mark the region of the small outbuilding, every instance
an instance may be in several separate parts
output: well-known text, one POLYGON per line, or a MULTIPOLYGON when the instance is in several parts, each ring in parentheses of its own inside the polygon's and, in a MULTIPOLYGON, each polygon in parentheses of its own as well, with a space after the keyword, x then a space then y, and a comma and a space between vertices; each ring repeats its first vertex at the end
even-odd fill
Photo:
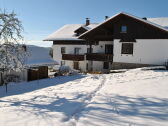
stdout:
MULTIPOLYGON (((10 76, 12 81, 29 81, 41 79, 48 78, 48 67, 51 67, 55 65, 58 65, 58 62, 54 60, 53 59, 50 55, 49 52, 50 52, 50 48, 40 47, 31 45, 27 45, 26 44, 25 49, 28 53, 28 55, 25 59, 25 69, 24 69, 20 71, 13 71, 7 76, 10 76)), ((6 75, 5 76, 3 72, 0 77, 0 85, 2 85, 4 81, 4 78, 6 75)))

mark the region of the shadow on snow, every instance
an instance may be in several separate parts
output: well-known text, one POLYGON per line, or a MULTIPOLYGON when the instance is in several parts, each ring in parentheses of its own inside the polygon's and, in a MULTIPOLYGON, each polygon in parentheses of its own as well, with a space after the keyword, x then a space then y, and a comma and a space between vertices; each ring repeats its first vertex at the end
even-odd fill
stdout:
MULTIPOLYGON (((60 118, 60 116, 53 114, 50 113, 55 112, 60 112, 64 115, 66 115, 62 119, 62 121, 67 121, 72 118, 75 114, 79 114, 78 116, 82 117, 86 117, 90 119, 84 123, 87 125, 96 125, 98 121, 103 121, 110 124, 115 124, 120 125, 121 123, 125 125, 127 122, 128 124, 127 120, 123 120, 123 118, 118 118, 119 116, 128 119, 132 119, 130 118, 135 117, 145 119, 160 121, 168 121, 168 99, 152 97, 129 97, 116 95, 112 96, 103 96, 106 102, 92 102, 83 108, 84 103, 80 102, 77 102, 77 98, 71 99, 61 98, 57 97, 53 97, 41 95, 28 100, 26 100, 20 101, 15 99, 11 100, 0 100, 1 104, 2 102, 8 104, 6 107, 16 106, 14 107, 16 110, 16 114, 22 113, 25 112, 45 119, 48 118, 60 118), (45 103, 41 103, 37 102, 39 98, 45 100, 45 98, 49 99, 53 99, 52 102, 45 103), (17 108, 17 106, 22 107, 23 107, 23 109, 17 108), (79 110, 82 108, 84 110, 79 110), (102 107, 102 106, 106 106, 107 107, 102 107), (97 121, 93 121, 93 120, 97 120, 97 121)), ((143 124, 138 123, 140 122, 136 122, 135 123, 133 119, 134 125, 139 125, 143 126, 143 124)))
POLYGON ((12 83, 8 84, 8 91, 6 94, 5 90, 5 86, 1 86, 0 89, 0 98, 3 97, 14 95, 22 94, 25 93, 33 91, 44 88, 51 86, 53 86, 66 83, 67 82, 72 81, 86 77, 85 75, 79 74, 80 75, 68 76, 62 76, 54 78, 50 78, 38 80, 27 82, 16 83, 12 83))

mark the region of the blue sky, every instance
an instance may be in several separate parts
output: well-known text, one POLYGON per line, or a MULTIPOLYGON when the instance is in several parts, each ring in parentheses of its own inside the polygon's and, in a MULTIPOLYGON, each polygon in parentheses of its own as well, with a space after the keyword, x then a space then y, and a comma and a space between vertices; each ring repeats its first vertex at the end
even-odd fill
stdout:
POLYGON ((0 7, 1 9, 5 9, 9 12, 13 10, 17 13, 20 20, 21 20, 24 27, 24 36, 26 41, 29 41, 28 44, 33 44, 43 46, 51 46, 51 43, 47 42, 43 42, 41 41, 51 33, 56 30, 62 26, 66 24, 76 24, 85 23, 85 18, 88 17, 91 19, 91 22, 101 22, 104 20, 104 16, 112 16, 117 13, 122 11, 130 13, 139 17, 168 17, 168 0, 0 0, 0 7))

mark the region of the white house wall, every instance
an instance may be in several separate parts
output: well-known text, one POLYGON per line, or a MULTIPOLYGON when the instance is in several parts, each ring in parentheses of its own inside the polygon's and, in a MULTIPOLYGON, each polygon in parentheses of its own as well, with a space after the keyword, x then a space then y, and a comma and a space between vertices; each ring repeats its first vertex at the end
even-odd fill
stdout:
POLYGON ((53 45, 52 49, 53 47, 53 56, 54 60, 56 60, 60 63, 62 59, 61 48, 61 47, 65 47, 66 49, 66 53, 64 54, 74 54, 74 48, 81 48, 80 53, 81 54, 82 54, 86 53, 87 49, 86 50, 86 45, 53 45))
MULTIPOLYGON (((59 62, 59 65, 55 68, 58 69, 60 67, 62 59, 61 48, 61 47, 65 47, 66 49, 66 54, 74 54, 74 48, 81 48, 80 53, 80 54, 84 54, 87 53, 87 48, 91 48, 90 47, 89 45, 54 45, 52 46, 53 50, 53 59, 59 62)), ((97 45, 92 45, 93 51, 93 53, 105 53, 105 45, 108 44, 113 44, 113 41, 99 41, 99 44, 97 45)), ((104 71, 103 68, 103 62, 101 61, 93 61, 93 70, 96 71, 104 71)), ((86 71, 86 65, 88 61, 84 60, 86 61, 79 61, 79 67, 82 71, 86 71)), ((73 69, 73 61, 67 60, 65 60, 65 65, 68 66, 73 69)))
POLYGON ((93 53, 105 53, 105 45, 108 44, 113 44, 113 41, 99 41, 99 45, 94 45, 92 46, 93 50, 93 53))
MULTIPOLYGON (((87 46, 85 45, 53 45, 53 59, 59 62, 59 66, 58 64, 57 69, 60 67, 62 59, 61 48, 61 47, 65 47, 66 53, 64 54, 74 54, 74 49, 77 48, 81 48, 79 53, 81 54, 85 54, 87 51, 87 46)), ((85 61, 79 61, 79 68, 83 70, 84 72, 86 68, 86 64, 85 61)), ((73 61, 65 60, 65 65, 68 66, 73 69, 73 61)))
POLYGON ((134 42, 133 49, 133 55, 121 54, 121 52, 122 42, 119 42, 119 40, 114 40, 114 53, 113 62, 130 63, 146 64, 159 65, 164 65, 165 63, 168 59, 168 39, 136 39, 136 42, 134 42))

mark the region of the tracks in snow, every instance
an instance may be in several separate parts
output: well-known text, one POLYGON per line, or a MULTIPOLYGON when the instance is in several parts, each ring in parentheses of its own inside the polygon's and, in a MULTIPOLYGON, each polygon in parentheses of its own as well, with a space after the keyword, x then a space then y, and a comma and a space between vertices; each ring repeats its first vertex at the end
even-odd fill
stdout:
POLYGON ((83 113, 81 112, 85 110, 86 106, 90 104, 92 100, 96 95, 98 91, 100 91, 103 86, 105 85, 106 81, 106 76, 102 76, 102 80, 98 87, 93 91, 86 96, 83 101, 84 104, 82 106, 78 106, 80 107, 76 109, 77 110, 73 112, 75 113, 72 113, 70 118, 68 119, 75 119, 76 123, 79 119, 80 118, 80 114, 83 113))
POLYGON ((106 77, 104 76, 102 76, 103 78, 100 84, 99 85, 94 91, 87 95, 88 101, 88 105, 90 103, 93 98, 94 96, 95 98, 96 93, 103 87, 106 81, 106 77))

